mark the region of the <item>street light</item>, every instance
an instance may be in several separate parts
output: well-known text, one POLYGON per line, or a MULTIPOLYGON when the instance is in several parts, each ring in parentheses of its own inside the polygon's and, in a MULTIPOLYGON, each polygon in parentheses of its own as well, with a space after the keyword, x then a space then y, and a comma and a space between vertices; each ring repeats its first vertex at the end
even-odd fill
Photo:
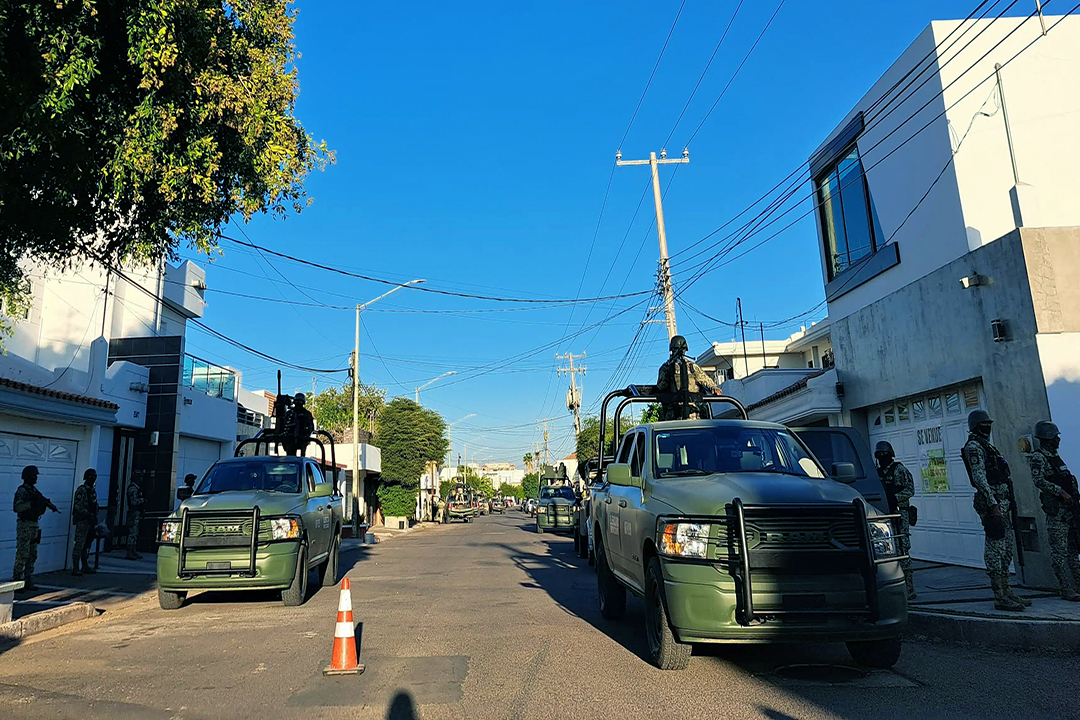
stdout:
POLYGON ((449 371, 437 377, 420 386, 415 389, 415 401, 419 406, 419 391, 429 386, 435 382, 445 377, 457 374, 456 371, 449 371))
MULTIPOLYGON (((358 492, 359 488, 358 478, 359 474, 358 410, 359 398, 359 372, 360 312, 372 304, 407 286, 424 283, 424 279, 414 279, 393 288, 368 302, 356 305, 355 326, 355 344, 352 363, 353 377, 353 412, 352 421, 353 443, 353 482, 354 490, 357 494, 358 506, 360 513, 366 516, 366 508, 364 504, 363 494, 358 492)), ((342 497, 343 515, 348 516, 349 511, 346 507, 347 497, 342 497)))

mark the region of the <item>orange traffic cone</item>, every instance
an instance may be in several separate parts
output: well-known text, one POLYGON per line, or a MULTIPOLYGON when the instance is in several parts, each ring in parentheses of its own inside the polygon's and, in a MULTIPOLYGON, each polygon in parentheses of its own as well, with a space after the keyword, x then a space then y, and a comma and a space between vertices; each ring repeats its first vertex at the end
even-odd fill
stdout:
POLYGON ((365 670, 364 665, 358 663, 351 599, 351 589, 349 580, 346 576, 342 581, 340 588, 340 594, 331 664, 323 670, 324 675, 360 674, 365 670))

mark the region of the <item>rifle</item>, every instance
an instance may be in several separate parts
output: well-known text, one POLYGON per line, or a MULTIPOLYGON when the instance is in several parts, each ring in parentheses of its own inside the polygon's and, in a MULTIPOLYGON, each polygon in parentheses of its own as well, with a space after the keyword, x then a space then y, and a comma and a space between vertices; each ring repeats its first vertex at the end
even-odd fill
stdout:
POLYGON ((47 498, 35 487, 31 486, 30 488, 36 497, 35 498, 35 504, 51 510, 55 513, 59 513, 60 512, 52 502, 47 498))
POLYGON ((1018 510, 1015 498, 1013 483, 1011 477, 1011 470, 1006 460, 999 453, 998 458, 999 466, 1006 480, 1006 484, 1008 488, 1010 505, 1010 513, 1016 549, 1016 557, 1018 566, 1023 567, 1024 563, 1023 547, 1020 532, 1018 520, 1018 510))

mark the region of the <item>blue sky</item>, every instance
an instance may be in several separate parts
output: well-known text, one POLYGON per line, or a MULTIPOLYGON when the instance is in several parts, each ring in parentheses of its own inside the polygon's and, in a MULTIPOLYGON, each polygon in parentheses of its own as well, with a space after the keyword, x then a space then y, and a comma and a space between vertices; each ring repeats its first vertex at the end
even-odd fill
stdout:
MULTIPOLYGON (((456 292, 533 299, 592 297, 651 290, 658 256, 651 193, 638 205, 650 179, 647 167, 612 168, 615 154, 680 5, 680 0, 581 2, 362 3, 330 0, 299 0, 298 34, 300 94, 296 112, 310 133, 337 151, 337 164, 307 180, 312 207, 283 221, 258 218, 243 229, 252 241, 274 250, 395 281, 425 278, 428 287, 456 292)), ((663 325, 639 325, 648 305, 642 297, 576 306, 534 308, 402 290, 364 312, 360 377, 401 396, 445 372, 457 372, 422 391, 422 401, 451 421, 476 413, 453 429, 455 456, 467 441, 469 461, 518 461, 541 438, 534 421, 549 418, 551 454, 558 459, 573 449, 572 421, 563 404, 567 380, 556 376, 556 352, 587 352, 584 403, 589 410, 608 381, 651 382, 667 353, 663 325)), ((677 287, 692 276, 677 254, 736 215, 800 165, 930 20, 965 18, 977 4, 971 0, 897 3, 787 0, 745 65, 690 144, 690 165, 662 169, 665 216, 677 287)), ((387 288, 298 265, 225 242, 223 257, 208 265, 206 324, 276 357, 315 368, 344 367, 353 344, 353 312, 273 303, 215 294, 214 289, 334 306, 367 302, 387 288)), ((670 136, 669 155, 677 157, 775 10, 779 1, 744 2, 682 121, 674 126, 739 0, 688 0, 622 149, 624 159, 645 158, 670 136)), ((813 220, 807 218, 745 256, 700 278, 676 305, 679 327, 695 353, 733 333, 697 312, 731 323, 740 297, 747 320, 768 322, 795 316, 821 304, 823 293, 813 220)), ((272 388, 275 366, 191 329, 188 352, 242 369, 247 389, 272 388)), ((312 373, 286 371, 285 388, 311 390, 312 373)), ((766 334, 784 338, 820 311, 766 334)), ((317 389, 341 382, 343 375, 319 375, 317 389)))

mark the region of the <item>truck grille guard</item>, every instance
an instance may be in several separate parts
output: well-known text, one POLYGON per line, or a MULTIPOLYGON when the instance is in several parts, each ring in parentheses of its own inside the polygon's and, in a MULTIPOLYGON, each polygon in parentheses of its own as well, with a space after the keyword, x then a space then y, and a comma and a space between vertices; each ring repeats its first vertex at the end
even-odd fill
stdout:
POLYGON ((705 523, 723 528, 715 538, 710 532, 708 558, 703 560, 666 556, 671 560, 682 563, 720 565, 727 567, 736 581, 737 604, 736 619, 744 627, 768 619, 831 616, 856 616, 875 622, 880 618, 876 569, 882 564, 906 559, 906 555, 897 554, 879 559, 875 557, 868 521, 888 520, 893 528, 892 543, 900 542, 899 515, 878 515, 868 518, 864 504, 859 499, 850 503, 819 505, 748 505, 735 497, 724 517, 700 517, 668 516, 661 518, 659 524, 678 522, 705 523), (755 608, 753 595, 755 571, 773 570, 772 578, 779 574, 806 574, 808 568, 828 574, 860 574, 866 598, 863 606, 840 608, 811 607, 755 608), (768 539, 769 534, 785 535, 794 532, 803 536, 794 541, 768 539), (801 558, 808 561, 806 565, 792 561, 801 558), (792 530, 799 526, 810 530, 792 530))
POLYGON ((214 575, 240 575, 251 579, 257 575, 256 554, 259 540, 260 508, 256 505, 251 511, 239 510, 190 510, 184 506, 181 515, 181 525, 179 535, 178 562, 178 577, 183 578, 214 575), (247 567, 233 567, 231 562, 221 564, 229 567, 210 567, 219 564, 209 560, 204 569, 189 569, 186 564, 186 554, 193 549, 230 548, 249 547, 249 563, 247 567), (250 522, 251 532, 246 536, 242 533, 230 533, 226 535, 189 537, 193 521, 199 522, 215 520, 236 522, 242 528, 250 522))

